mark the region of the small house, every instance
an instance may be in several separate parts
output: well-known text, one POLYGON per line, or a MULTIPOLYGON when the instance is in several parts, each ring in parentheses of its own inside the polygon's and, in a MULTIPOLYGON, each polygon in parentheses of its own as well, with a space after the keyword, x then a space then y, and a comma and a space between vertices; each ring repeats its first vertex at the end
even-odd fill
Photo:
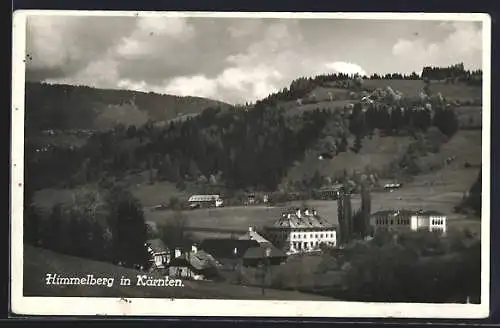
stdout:
POLYGON ((194 246, 192 251, 175 258, 170 263, 168 271, 170 277, 172 277, 189 280, 210 280, 216 278, 218 275, 218 262, 209 254, 203 251, 199 251, 194 246))
POLYGON ((150 239, 145 243, 149 256, 150 256, 149 261, 151 265, 151 270, 160 269, 164 269, 168 265, 170 261, 170 257, 169 252, 167 248, 163 242, 159 239, 150 239))

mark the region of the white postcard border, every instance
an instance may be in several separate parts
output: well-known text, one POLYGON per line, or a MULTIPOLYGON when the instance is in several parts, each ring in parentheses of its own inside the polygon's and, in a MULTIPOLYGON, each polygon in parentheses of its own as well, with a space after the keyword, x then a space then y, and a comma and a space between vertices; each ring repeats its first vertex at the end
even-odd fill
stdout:
POLYGON ((13 313, 23 315, 117 315, 206 316, 316 317, 417 318, 484 318, 489 315, 490 273, 490 183, 491 79, 491 19, 488 14, 478 13, 471 14, 441 13, 272 13, 214 12, 156 12, 92 11, 18 10, 13 15, 12 105, 11 174, 11 278, 11 309, 13 313), (483 28, 483 117, 482 144, 482 224, 481 231, 482 249, 481 304, 430 304, 408 303, 383 303, 320 301, 263 301, 192 299, 156 299, 134 298, 126 300, 115 298, 66 297, 24 297, 22 293, 23 283, 23 204, 24 148, 24 105, 26 26, 27 15, 100 16, 154 16, 183 17, 217 17, 329 19, 418 20, 481 21, 483 28))

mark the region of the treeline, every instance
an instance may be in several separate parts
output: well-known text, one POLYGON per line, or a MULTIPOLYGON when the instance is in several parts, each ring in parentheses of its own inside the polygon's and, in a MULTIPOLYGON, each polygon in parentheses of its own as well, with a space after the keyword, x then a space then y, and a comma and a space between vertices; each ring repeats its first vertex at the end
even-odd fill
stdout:
MULTIPOLYGON (((479 303, 481 292, 481 241, 467 231, 463 233, 450 231, 448 235, 443 237, 427 231, 395 234, 389 233, 379 234, 369 241, 356 241, 348 244, 343 248, 323 248, 323 252, 312 259, 310 255, 295 256, 285 263, 270 270, 266 285, 274 288, 298 290, 304 292, 321 294, 338 300, 368 302, 440 303, 479 303)), ((246 283, 255 275, 246 274, 246 283)), ((261 284, 259 280, 253 280, 253 284, 261 284)))
POLYGON ((481 85, 482 81, 482 70, 465 70, 462 62, 458 64, 453 65, 446 67, 434 67, 428 66, 423 68, 421 75, 423 79, 430 80, 444 80, 449 83, 465 82, 471 85, 481 85))
POLYGON ((482 188, 482 172, 480 169, 477 179, 471 187, 468 193, 463 196, 461 203, 456 206, 455 209, 456 212, 468 212, 472 211, 476 216, 481 217, 481 210, 482 188))
POLYGON ((25 200, 24 227, 24 243, 52 250, 56 252, 95 260, 108 262, 131 268, 148 267, 149 260, 145 245, 147 233, 142 207, 139 201, 127 191, 119 187, 113 187, 107 190, 89 191, 74 195, 74 202, 54 205, 48 213, 43 213, 32 204, 32 196, 28 190, 25 200))
POLYGON ((389 233, 377 235, 374 240, 367 244, 359 243, 345 252, 345 260, 349 263, 346 271, 343 291, 331 293, 350 301, 443 303, 447 302, 464 303, 468 301, 472 303, 479 303, 481 292, 481 241, 468 233, 455 233, 450 231, 450 236, 443 237, 427 232, 417 232, 395 235, 389 233))

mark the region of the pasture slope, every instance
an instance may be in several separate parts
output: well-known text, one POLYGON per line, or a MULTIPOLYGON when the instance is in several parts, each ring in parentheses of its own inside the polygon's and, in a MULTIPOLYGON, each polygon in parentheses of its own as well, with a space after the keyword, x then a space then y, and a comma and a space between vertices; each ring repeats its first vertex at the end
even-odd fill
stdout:
MULTIPOLYGON (((424 159, 432 163, 442 163, 447 157, 455 156, 455 161, 435 171, 415 176, 413 180, 400 189, 390 193, 384 192, 372 192, 372 211, 401 208, 437 210, 447 214, 450 220, 450 227, 467 227, 475 231, 480 230, 480 221, 453 213, 453 208, 461 201, 463 194, 469 190, 477 177, 479 168, 466 168, 463 163, 480 164, 481 160, 481 131, 473 130, 460 131, 442 146, 440 153, 429 156, 424 159)), ((282 211, 282 207, 252 206, 214 209, 203 209, 184 212, 187 226, 194 228, 218 228, 239 231, 246 231, 250 226, 257 227, 270 223, 278 218, 282 211)), ((326 160, 320 161, 325 167, 324 173, 335 172, 346 167, 352 168, 366 164, 363 160, 370 161, 370 156, 346 154, 353 157, 350 162, 333 158, 330 164, 323 164, 326 160)), ((337 205, 336 201, 327 201, 312 200, 304 202, 309 206, 314 207, 333 224, 338 224, 337 205)), ((145 211, 146 220, 159 225, 170 220, 175 214, 171 211, 145 211)), ((388 152, 383 159, 384 153, 374 155, 370 165, 374 165, 378 161, 381 165, 393 158, 393 154, 388 152)), ((194 235, 199 238, 228 235, 228 233, 219 233, 199 232, 194 235)), ((352 199, 353 210, 357 210, 360 206, 359 196, 354 195, 352 199)), ((303 202, 294 202, 285 206, 298 206, 303 202)), ((143 203, 152 203, 148 198, 142 198, 143 203)), ((367 148, 374 146, 368 143, 367 148)), ((389 143, 398 142, 393 140, 389 143)))
MULTIPOLYGON (((183 281, 184 287, 152 287, 134 286, 133 282, 131 286, 119 286, 118 282, 121 276, 129 277, 134 283, 136 275, 145 274, 135 270, 122 268, 108 263, 99 262, 60 254, 47 250, 29 246, 24 246, 24 271, 23 296, 75 297, 98 297, 129 298, 159 298, 170 299, 174 298, 185 299, 224 299, 259 300, 263 299, 276 300, 305 300, 330 301, 334 299, 315 295, 296 292, 267 289, 265 295, 261 294, 261 288, 234 285, 225 283, 211 282, 183 281), (56 273, 66 277, 84 277, 88 274, 92 274, 96 277, 113 277, 115 281, 113 287, 71 285, 67 286, 45 285, 45 277, 46 273, 56 273)), ((149 276, 160 277, 153 274, 149 276)))
MULTIPOLYGON (((417 176, 400 190, 390 193, 372 193, 372 210, 394 208, 423 208, 437 210, 447 213, 454 220, 463 220, 461 216, 452 214, 453 207, 459 203, 464 192, 468 191, 478 174, 478 169, 464 167, 464 163, 481 164, 481 129, 474 130, 459 130, 442 148, 438 154, 429 155, 421 160, 431 164, 442 163, 447 157, 454 156, 456 160, 449 165, 432 172, 417 176)), ((358 155, 350 152, 343 153, 331 160, 319 160, 314 152, 308 151, 304 159, 293 166, 288 172, 286 180, 300 180, 306 174, 311 175, 316 169, 326 176, 335 176, 344 170, 363 169, 368 166, 375 169, 382 169, 405 151, 411 140, 406 137, 381 137, 376 135, 371 139, 365 138, 362 149, 358 155)), ((250 226, 259 226, 277 218, 282 209, 263 207, 237 207, 231 208, 186 211, 187 225, 194 227, 217 227, 236 230, 246 230, 250 226)), ((146 220, 160 224, 167 221, 174 215, 171 211, 150 212, 148 207, 166 203, 173 196, 187 198, 186 192, 181 192, 171 183, 163 182, 152 185, 144 183, 144 177, 131 178, 132 192, 144 203, 146 220)), ((336 108, 350 102, 347 90, 334 87, 322 86, 313 90, 317 103, 299 105, 295 101, 280 103, 289 111, 295 113, 316 108, 336 108), (335 96, 335 100, 330 102, 328 92, 335 96)), ((468 101, 481 98, 481 88, 464 85, 456 85, 440 83, 431 83, 432 92, 441 92, 446 99, 468 101)), ((369 88, 383 88, 390 86, 410 97, 417 96, 425 84, 419 80, 365 80, 364 85, 369 88)), ((61 190, 48 189, 37 192, 35 202, 43 208, 48 208, 57 202, 71 200, 72 190, 61 190)), ((337 223, 337 209, 336 202, 309 201, 308 204, 315 207, 333 223, 337 223)), ((458 110, 462 120, 469 120, 472 115, 475 122, 481 122, 481 108, 472 106, 460 106, 458 110)), ((359 207, 359 199, 353 198, 353 209, 359 207)))

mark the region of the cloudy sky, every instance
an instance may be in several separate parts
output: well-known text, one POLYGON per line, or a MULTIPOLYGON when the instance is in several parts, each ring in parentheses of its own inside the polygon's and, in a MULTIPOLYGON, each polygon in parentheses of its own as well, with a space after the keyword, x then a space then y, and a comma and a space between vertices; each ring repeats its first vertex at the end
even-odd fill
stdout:
POLYGON ((481 68, 482 48, 481 23, 473 22, 300 19, 134 17, 29 16, 27 26, 27 52, 32 59, 27 62, 27 80, 86 85, 104 88, 119 88, 182 95, 208 97, 232 103, 242 103, 258 99, 286 86, 296 77, 335 72, 357 73, 420 72, 424 65, 447 65, 463 62, 466 68, 481 68))

